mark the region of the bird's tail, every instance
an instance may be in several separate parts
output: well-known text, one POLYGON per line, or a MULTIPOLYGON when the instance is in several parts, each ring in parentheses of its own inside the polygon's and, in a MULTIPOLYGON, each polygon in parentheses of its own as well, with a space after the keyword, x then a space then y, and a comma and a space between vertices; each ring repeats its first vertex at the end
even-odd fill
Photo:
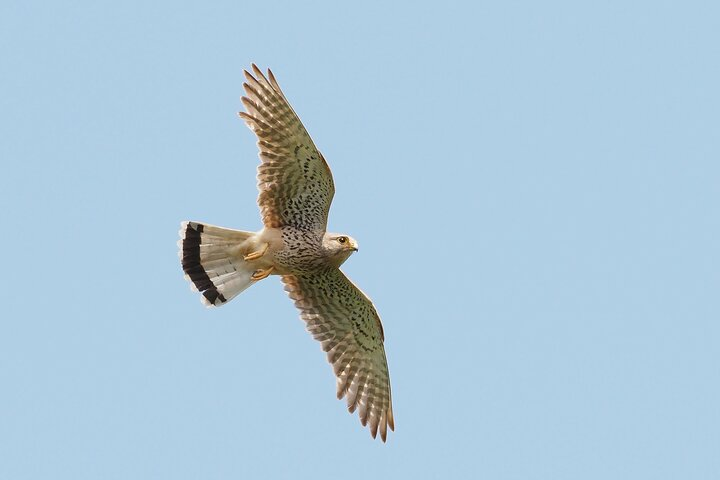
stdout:
POLYGON ((179 234, 182 240, 178 241, 179 254, 186 279, 191 282, 192 289, 202 293, 201 299, 206 306, 222 306, 254 283, 251 277, 255 269, 244 260, 241 251, 245 242, 253 237, 255 233, 235 230, 194 222, 182 222, 179 234))

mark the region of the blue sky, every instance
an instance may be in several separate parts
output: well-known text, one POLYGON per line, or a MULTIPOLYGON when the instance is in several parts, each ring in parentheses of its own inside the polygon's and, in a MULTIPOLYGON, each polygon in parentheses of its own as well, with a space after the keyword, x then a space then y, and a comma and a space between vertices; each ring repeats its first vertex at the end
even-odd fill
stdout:
POLYGON ((720 478, 720 141, 720 9, 715 2, 444 2, 438 3, 240 2, 181 4, 174 2, 9 2, 0 5, 0 214, 4 257, 0 288, 4 307, 0 327, 0 479, 368 478, 619 479, 720 478), (256 140, 239 118, 242 72, 252 62, 271 68, 334 171, 337 189, 329 228, 353 235, 363 248, 343 268, 374 300, 384 321, 397 427, 385 445, 373 439, 334 397, 334 379, 318 344, 310 338, 276 276, 260 283, 221 309, 205 310, 182 276, 175 245, 180 221, 189 219, 254 231, 261 226, 255 200, 256 140))

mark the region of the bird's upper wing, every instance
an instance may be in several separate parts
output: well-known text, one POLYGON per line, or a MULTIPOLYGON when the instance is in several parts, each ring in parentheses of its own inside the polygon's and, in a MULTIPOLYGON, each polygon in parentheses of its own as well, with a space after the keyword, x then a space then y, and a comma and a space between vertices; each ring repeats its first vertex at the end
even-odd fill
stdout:
POLYGON ((330 169, 287 100, 270 70, 267 77, 253 64, 254 75, 245 71, 247 82, 243 85, 247 96, 242 98, 247 111, 238 113, 257 136, 261 164, 258 169, 259 204, 263 221, 266 227, 273 228, 288 226, 322 231, 326 229, 328 213, 334 193, 334 185, 330 169))
POLYGON ((381 321, 371 301, 339 269, 330 269, 321 273, 306 276, 286 275, 282 277, 286 290, 299 309, 301 318, 305 321, 309 332, 320 342, 337 377, 337 395, 339 399, 347 395, 347 405, 351 413, 358 409, 361 423, 369 426, 374 439, 379 429, 382 440, 386 441, 387 427, 394 431, 394 423, 389 375, 383 342, 384 338, 381 321))

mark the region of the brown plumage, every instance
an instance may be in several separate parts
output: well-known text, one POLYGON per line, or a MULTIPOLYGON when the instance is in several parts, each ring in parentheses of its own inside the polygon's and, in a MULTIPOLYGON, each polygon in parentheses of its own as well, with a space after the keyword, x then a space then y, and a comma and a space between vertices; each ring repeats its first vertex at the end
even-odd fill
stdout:
POLYGON ((257 136, 261 163, 258 169, 258 201, 264 228, 256 233, 239 231, 193 222, 184 222, 181 229, 180 254, 186 276, 194 288, 202 292, 204 303, 209 306, 222 306, 250 285, 270 275, 281 275, 287 292, 294 301, 309 331, 321 344, 336 374, 338 399, 345 397, 350 413, 357 410, 362 424, 368 426, 374 438, 379 430, 382 441, 386 440, 387 428, 394 429, 391 392, 381 321, 370 299, 339 270, 340 265, 357 249, 357 242, 349 236, 326 232, 329 209, 335 190, 331 170, 282 92, 272 72, 265 75, 253 64, 253 73, 246 72, 245 95, 242 99, 247 111, 239 114, 257 136))

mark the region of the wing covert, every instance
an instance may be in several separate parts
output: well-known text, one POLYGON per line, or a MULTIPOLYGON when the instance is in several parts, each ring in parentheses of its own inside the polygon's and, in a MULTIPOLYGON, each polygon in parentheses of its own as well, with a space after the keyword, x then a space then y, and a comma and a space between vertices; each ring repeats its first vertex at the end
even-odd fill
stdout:
POLYGON ((301 319, 305 321, 308 330, 321 345, 333 367, 337 380, 337 399, 346 398, 348 409, 352 414, 357 408, 362 425, 368 425, 374 439, 380 430, 381 440, 386 440, 388 426, 394 430, 391 390, 387 362, 383 343, 384 339, 381 321, 371 301, 339 269, 330 269, 324 272, 305 276, 287 275, 282 277, 286 290, 300 312, 301 319))
POLYGON ((328 213, 334 193, 333 177, 325 160, 315 146, 307 131, 285 97, 270 69, 267 77, 253 64, 253 74, 245 71, 247 82, 243 84, 246 94, 242 99, 247 111, 238 113, 258 138, 259 155, 261 162, 258 168, 258 203, 265 226, 271 228, 286 226, 322 231, 326 229, 328 213))

